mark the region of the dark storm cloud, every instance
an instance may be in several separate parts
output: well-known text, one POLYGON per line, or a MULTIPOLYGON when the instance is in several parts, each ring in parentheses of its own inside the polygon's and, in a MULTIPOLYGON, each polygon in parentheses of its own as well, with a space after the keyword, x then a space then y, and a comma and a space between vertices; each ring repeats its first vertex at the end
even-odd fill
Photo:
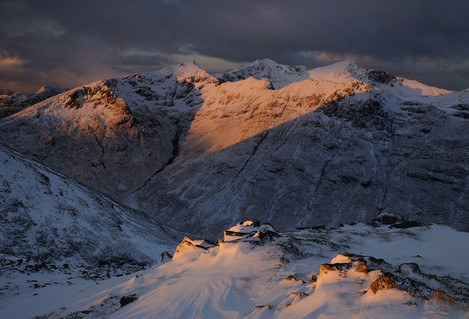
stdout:
POLYGON ((380 68, 404 76, 410 76, 431 84, 457 89, 469 87, 469 42, 466 37, 469 32, 469 2, 420 0, 406 1, 356 1, 348 0, 284 1, 101 1, 93 0, 71 1, 17 1, 0 2, 0 52, 12 62, 0 71, 0 85, 9 81, 28 87, 41 84, 76 85, 80 82, 128 73, 145 71, 169 63, 175 63, 176 57, 196 55, 223 59, 227 61, 242 63, 266 57, 288 64, 301 64, 312 67, 351 57, 356 59, 365 66, 380 68))

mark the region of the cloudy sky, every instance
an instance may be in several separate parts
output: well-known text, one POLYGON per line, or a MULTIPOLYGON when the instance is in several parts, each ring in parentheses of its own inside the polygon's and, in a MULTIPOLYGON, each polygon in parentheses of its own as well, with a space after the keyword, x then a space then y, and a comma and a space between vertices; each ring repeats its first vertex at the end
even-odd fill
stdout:
POLYGON ((296 1, 254 0, 160 0, 141 0, 137 1, 103 0, 0 0, 0 89, 31 92, 46 84, 70 88, 105 78, 122 76, 130 73, 147 72, 163 66, 194 60, 208 72, 221 71, 248 64, 256 59, 269 58, 281 63, 306 66, 311 68, 350 58, 354 59, 364 67, 381 69, 396 75, 418 80, 424 83, 455 90, 469 88, 469 1, 465 0, 300 0, 296 1))

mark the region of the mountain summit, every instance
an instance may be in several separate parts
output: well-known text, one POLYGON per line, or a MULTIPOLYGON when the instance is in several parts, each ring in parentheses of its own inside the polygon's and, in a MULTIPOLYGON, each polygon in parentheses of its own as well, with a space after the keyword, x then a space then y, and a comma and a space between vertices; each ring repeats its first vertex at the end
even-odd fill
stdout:
POLYGON ((363 68, 351 60, 312 70, 284 65, 266 59, 213 77, 192 61, 144 74, 100 81, 62 93, 0 120, 0 139, 13 148, 84 184, 99 190, 119 201, 157 217, 159 221, 188 233, 211 236, 240 220, 256 219, 268 221, 281 231, 298 227, 368 221, 382 213, 393 213, 416 221, 443 223, 462 230, 469 230, 469 153, 469 91, 453 92, 432 87, 380 71, 363 68))

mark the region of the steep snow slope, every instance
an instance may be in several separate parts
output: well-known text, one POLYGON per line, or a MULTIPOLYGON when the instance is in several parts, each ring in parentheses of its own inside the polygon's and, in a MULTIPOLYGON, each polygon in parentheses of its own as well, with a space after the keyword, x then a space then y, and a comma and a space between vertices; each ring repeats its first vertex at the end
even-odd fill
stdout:
MULTIPOLYGON (((202 240, 185 239, 177 248, 173 259, 154 269, 139 273, 126 281, 98 292, 93 288, 86 298, 76 299, 53 312, 53 316, 92 318, 100 317, 115 318, 315 318, 320 316, 338 318, 467 318, 469 296, 469 274, 466 266, 469 261, 467 254, 462 253, 469 243, 469 234, 457 232, 446 226, 417 226, 413 222, 395 220, 387 225, 375 221, 375 226, 360 224, 354 226, 348 225, 335 229, 306 229, 285 233, 277 233, 272 226, 248 222, 241 223, 226 231, 224 240, 215 245, 202 240)), ((382 220, 398 216, 381 216, 382 220)))
MULTIPOLYGON (((165 231, 159 223, 142 213, 123 206, 65 177, 58 175, 51 170, 5 147, 0 144, 0 211, 0 252, 3 262, 13 256, 14 260, 22 259, 17 267, 32 270, 62 268, 65 262, 70 267, 81 265, 101 266, 115 263, 119 265, 128 264, 140 265, 151 264, 160 259, 162 253, 174 244, 172 237, 165 231)), ((10 268, 3 264, 2 272, 10 268)))
POLYGON ((443 223, 464 230, 469 230, 469 111, 469 91, 449 92, 390 75, 381 71, 364 69, 349 60, 328 67, 307 71, 280 65, 268 60, 259 60, 252 65, 234 72, 232 77, 219 75, 221 84, 192 62, 146 74, 102 81, 70 91, 0 121, 0 139, 14 148, 32 156, 59 171, 120 201, 154 215, 164 223, 190 233, 213 236, 235 221, 254 218, 268 221, 281 230, 292 229, 297 226, 332 225, 355 221, 368 221, 382 212, 398 213, 413 219, 443 223))

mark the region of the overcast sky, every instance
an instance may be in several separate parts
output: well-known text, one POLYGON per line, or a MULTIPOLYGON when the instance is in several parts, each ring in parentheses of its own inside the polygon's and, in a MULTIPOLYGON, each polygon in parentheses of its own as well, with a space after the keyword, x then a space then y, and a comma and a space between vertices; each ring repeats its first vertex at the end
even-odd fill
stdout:
POLYGON ((269 58, 283 64, 302 65, 312 68, 351 58, 368 68, 375 68, 437 86, 456 90, 469 88, 469 0, 360 0, 309 0, 299 1, 235 0, 231 1, 215 0, 167 0, 163 1, 73 0, 0 0, 0 89, 12 89, 16 91, 35 91, 45 84, 71 88, 108 77, 119 77, 130 73, 147 72, 163 66, 194 60, 209 72, 222 71, 247 64, 257 59, 269 58))

